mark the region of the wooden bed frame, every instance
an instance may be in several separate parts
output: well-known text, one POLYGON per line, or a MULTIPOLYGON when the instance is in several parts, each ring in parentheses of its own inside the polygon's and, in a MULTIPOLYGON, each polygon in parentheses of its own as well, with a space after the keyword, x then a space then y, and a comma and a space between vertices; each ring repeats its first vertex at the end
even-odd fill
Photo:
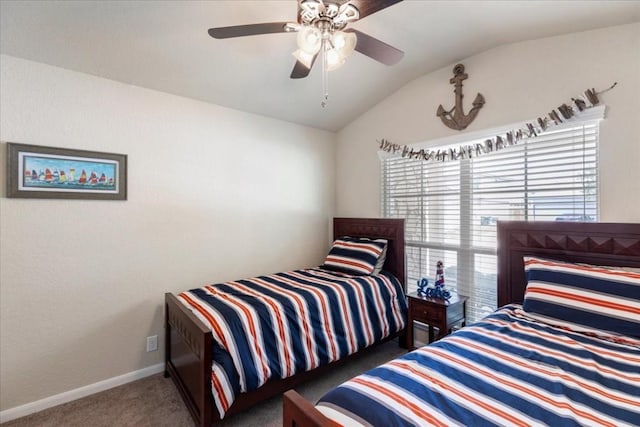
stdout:
MULTIPOLYGON (((171 376, 197 426, 209 426, 221 420, 213 402, 211 387, 212 347, 212 333, 196 316, 171 293, 165 293, 165 377, 171 376)), ((334 218, 333 229, 334 238, 345 236, 358 237, 381 238, 388 240, 387 253, 384 269, 397 276, 406 292, 405 264, 404 219, 380 219, 334 218)), ((319 376, 324 372, 357 356, 358 352, 348 357, 283 380, 271 380, 257 390, 239 395, 230 408, 224 418, 242 411, 268 398, 281 393, 303 382, 319 376)), ((384 340, 383 342, 400 336, 401 345, 404 345, 404 330, 384 340)))
MULTIPOLYGON (((598 265, 640 267, 640 223, 629 224, 617 223, 532 222, 516 221, 498 222, 497 228, 498 256, 498 278, 497 282, 498 306, 523 301, 526 284, 523 261, 523 255, 532 255, 560 260, 598 265)), ((337 425, 315 409, 314 405, 292 390, 284 393, 283 408, 283 427, 327 427, 337 425)))

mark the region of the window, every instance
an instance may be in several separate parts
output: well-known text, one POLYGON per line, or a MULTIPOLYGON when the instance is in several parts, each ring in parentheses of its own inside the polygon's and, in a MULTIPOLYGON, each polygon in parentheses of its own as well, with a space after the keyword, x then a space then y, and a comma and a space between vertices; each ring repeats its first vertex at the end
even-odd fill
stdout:
MULTIPOLYGON (((426 277, 433 283, 437 261, 442 260, 444 264, 445 283, 470 298, 467 307, 468 321, 475 321, 496 309, 497 301, 496 221, 501 220, 594 221, 598 219, 597 154, 598 122, 594 120, 550 131, 499 151, 468 159, 441 162, 389 157, 381 162, 383 216, 405 218, 406 224, 407 277, 409 291, 415 291, 418 279, 426 277)), ((430 150, 447 149, 484 141, 486 137, 445 145, 429 146, 430 150)))

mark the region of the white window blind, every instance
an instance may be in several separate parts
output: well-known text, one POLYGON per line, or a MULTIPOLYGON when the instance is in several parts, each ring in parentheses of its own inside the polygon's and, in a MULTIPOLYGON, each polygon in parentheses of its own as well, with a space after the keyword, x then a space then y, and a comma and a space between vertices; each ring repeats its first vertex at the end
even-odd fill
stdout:
MULTIPOLYGON (((501 220, 596 221, 598 217, 597 153, 598 133, 598 121, 592 121, 548 132, 538 137, 525 140, 503 150, 468 159, 444 162, 397 158, 383 159, 381 163, 383 217, 405 218, 408 291, 415 291, 418 279, 425 277, 434 282, 436 261, 442 260, 445 267, 445 283, 470 298, 467 307, 467 319, 474 322, 497 308, 496 221, 501 220)), ((451 145, 431 146, 431 150, 446 149, 484 141, 485 137, 451 145)))

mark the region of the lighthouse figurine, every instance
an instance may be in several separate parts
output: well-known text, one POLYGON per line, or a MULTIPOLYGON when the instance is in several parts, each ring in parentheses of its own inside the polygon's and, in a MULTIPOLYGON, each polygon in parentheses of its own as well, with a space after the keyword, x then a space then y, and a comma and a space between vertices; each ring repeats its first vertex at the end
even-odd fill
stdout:
POLYGON ((446 289, 445 284, 443 265, 443 261, 438 261, 436 265, 436 275, 435 280, 434 287, 429 289, 427 295, 434 298, 439 298, 447 300, 451 297, 450 291, 446 289))
POLYGON ((451 296, 450 291, 446 289, 445 284, 443 266, 442 261, 438 261, 436 267, 436 275, 434 284, 430 286, 428 279, 424 278, 417 281, 417 294, 431 298, 438 298, 448 300, 451 296))
POLYGON ((436 289, 443 290, 445 286, 445 282, 443 268, 443 263, 442 261, 438 261, 436 267, 436 274, 435 281, 434 285, 436 289))

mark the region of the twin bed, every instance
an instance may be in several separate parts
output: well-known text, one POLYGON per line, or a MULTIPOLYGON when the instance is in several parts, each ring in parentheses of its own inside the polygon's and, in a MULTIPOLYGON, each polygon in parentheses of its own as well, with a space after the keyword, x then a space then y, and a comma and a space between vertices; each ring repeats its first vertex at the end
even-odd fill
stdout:
POLYGON ((503 307, 486 318, 428 346, 423 347, 356 377, 331 390, 315 406, 291 390, 284 395, 284 426, 401 426, 405 425, 454 426, 633 426, 640 426, 640 268, 640 224, 506 222, 498 224, 498 304, 503 307))
MULTIPOLYGON (((499 222, 498 227, 498 303, 501 308, 490 316, 431 345, 419 349, 357 377, 328 392, 316 405, 291 390, 284 394, 284 426, 393 425, 640 425, 640 272, 617 267, 640 267, 640 224, 499 222)), ((204 426, 282 392, 350 358, 363 349, 403 333, 405 271, 404 260, 404 221, 391 219, 335 219, 333 236, 387 240, 384 273, 369 275, 351 275, 325 269, 312 269, 235 282, 250 295, 240 296, 228 284, 214 285, 176 295, 166 294, 166 374, 171 376, 197 424, 204 426), (284 308, 287 321, 300 316, 308 320, 306 326, 291 326, 286 333, 308 343, 300 358, 282 357, 273 363, 252 355, 252 361, 238 355, 261 353, 258 344, 269 348, 266 329, 273 329, 276 316, 269 310, 243 316, 256 321, 266 317, 268 328, 258 324, 244 337, 261 337, 233 346, 224 343, 224 331, 215 328, 246 309, 234 300, 259 298, 274 291, 274 286, 283 286, 287 291, 304 286, 312 286, 299 296, 272 295, 284 308), (220 318, 188 300, 219 294, 226 301, 220 318), (310 319, 324 314, 329 314, 320 325, 313 326, 310 319), (349 317, 354 333, 339 325, 349 317), (291 275, 302 276, 304 284, 290 283, 291 275), (333 343, 334 350, 321 350, 320 342, 333 343), (343 295, 347 308, 340 308, 337 295, 343 295), (328 296, 318 293, 325 288, 332 289, 328 296), (247 367, 259 367, 254 374, 247 367), (351 290, 342 280, 356 287, 351 290), (372 289, 371 297, 363 292, 372 289)), ((234 329, 226 323, 222 329, 234 329)))
POLYGON ((165 296, 165 375, 171 377, 197 425, 207 426, 317 376, 376 344, 404 335, 406 313, 405 292, 404 219, 376 219, 334 218, 334 238, 342 242, 339 247, 335 242, 323 268, 313 268, 208 286, 174 295, 168 292, 165 296), (355 247, 360 251, 356 255, 376 253, 371 259, 353 259, 347 252, 355 247))

